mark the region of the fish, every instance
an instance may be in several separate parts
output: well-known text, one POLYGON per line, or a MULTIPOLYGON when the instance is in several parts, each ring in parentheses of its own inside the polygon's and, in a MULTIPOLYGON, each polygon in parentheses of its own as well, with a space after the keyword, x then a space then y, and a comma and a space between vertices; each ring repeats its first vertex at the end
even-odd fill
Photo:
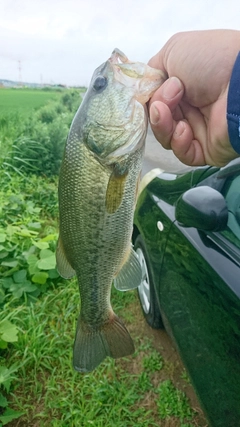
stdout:
POLYGON ((141 281, 142 273, 140 264, 131 244, 134 208, 136 203, 137 191, 142 164, 147 128, 147 118, 146 103, 165 78, 162 72, 140 62, 131 62, 119 49, 115 49, 108 60, 98 67, 93 74, 89 87, 71 125, 65 148, 59 176, 58 196, 59 200, 59 235, 56 252, 57 268, 62 278, 69 279, 76 275, 79 287, 81 304, 77 325, 73 353, 73 366, 75 370, 84 373, 92 371, 108 356, 114 359, 130 355, 134 352, 134 343, 127 329, 120 318, 113 311, 110 299, 112 282, 118 290, 124 291, 138 287, 141 281))

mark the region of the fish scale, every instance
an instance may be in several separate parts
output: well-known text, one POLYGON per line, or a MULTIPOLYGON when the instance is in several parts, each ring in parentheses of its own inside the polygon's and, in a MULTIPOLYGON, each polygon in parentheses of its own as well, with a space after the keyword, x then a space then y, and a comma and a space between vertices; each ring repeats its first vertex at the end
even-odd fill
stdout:
POLYGON ((136 288, 140 284, 142 272, 137 256, 131 247, 131 238, 134 208, 136 200, 136 190, 142 163, 147 127, 147 118, 144 104, 163 80, 161 72, 140 63, 130 63, 120 51, 115 50, 110 59, 96 70, 84 99, 72 123, 66 146, 59 178, 59 198, 60 230, 57 251, 57 267, 61 275, 66 278, 77 275, 81 299, 81 309, 77 325, 73 356, 73 364, 75 369, 81 372, 88 372, 92 370, 108 356, 116 358, 131 354, 134 350, 133 342, 125 326, 112 310, 110 299, 112 281, 118 290, 124 290, 136 288), (129 77, 128 63, 135 77, 129 77), (138 69, 142 69, 140 75, 136 74, 138 69), (119 64, 119 57, 125 64, 119 64), (144 78, 147 88, 144 92, 144 78))

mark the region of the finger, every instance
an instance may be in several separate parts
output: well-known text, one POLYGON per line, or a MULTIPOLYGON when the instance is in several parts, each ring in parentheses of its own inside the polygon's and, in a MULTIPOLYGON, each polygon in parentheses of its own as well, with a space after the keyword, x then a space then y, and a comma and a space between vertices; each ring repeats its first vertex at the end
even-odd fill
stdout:
POLYGON ((177 123, 173 121, 172 113, 169 108, 165 103, 159 101, 155 101, 150 107, 149 113, 150 115, 150 121, 152 129, 156 139, 161 143, 163 147, 167 149, 171 149, 171 140, 177 123))
POLYGON ((176 77, 172 77, 165 82, 154 94, 152 98, 149 103, 149 109, 150 121, 153 132, 157 140, 162 144, 164 148, 169 149, 170 147, 170 143, 176 124, 175 120, 179 120, 183 118, 183 116, 179 107, 179 104, 182 98, 184 92, 184 88, 180 80, 176 77))
POLYGON ((179 159, 179 160, 188 165, 193 166, 201 165, 205 165, 206 163, 203 147, 199 140, 195 139, 192 130, 190 126, 187 122, 183 121, 179 121, 176 126, 171 140, 171 147, 174 153, 179 159))
MULTIPOLYGON (((169 108, 172 113, 174 120, 179 120, 184 118, 179 107, 179 103, 181 102, 184 92, 184 87, 182 83, 179 79, 175 77, 171 77, 161 85, 159 89, 155 92, 149 102, 149 108, 151 108, 152 104, 157 101, 161 101, 161 102, 166 104, 169 108)), ((162 120, 161 127, 165 124, 162 120)), ((153 129, 154 133, 158 129, 153 129)), ((151 124, 151 118, 150 122, 151 124)))
POLYGON ((153 101, 161 101, 167 104, 172 111, 174 110, 176 106, 180 101, 181 100, 184 93, 184 86, 180 80, 177 77, 173 76, 165 81, 158 89, 153 95, 150 101, 150 106, 153 101))

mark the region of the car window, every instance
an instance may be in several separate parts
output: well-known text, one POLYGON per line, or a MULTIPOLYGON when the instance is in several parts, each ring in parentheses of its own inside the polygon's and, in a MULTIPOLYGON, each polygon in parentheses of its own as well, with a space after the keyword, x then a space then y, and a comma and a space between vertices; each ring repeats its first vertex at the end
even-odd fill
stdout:
POLYGON ((221 192, 225 198, 228 209, 228 221, 226 230, 222 231, 221 234, 229 240, 236 246, 240 249, 240 176, 231 177, 226 180, 225 184, 221 192))

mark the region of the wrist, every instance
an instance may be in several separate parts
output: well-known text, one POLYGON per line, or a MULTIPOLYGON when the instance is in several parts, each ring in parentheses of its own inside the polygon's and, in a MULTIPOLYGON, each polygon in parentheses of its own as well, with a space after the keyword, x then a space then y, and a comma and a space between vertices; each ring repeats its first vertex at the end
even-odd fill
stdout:
POLYGON ((233 68, 228 90, 227 105, 227 117, 228 131, 230 142, 232 147, 236 153, 240 154, 240 51, 234 64, 233 68))

